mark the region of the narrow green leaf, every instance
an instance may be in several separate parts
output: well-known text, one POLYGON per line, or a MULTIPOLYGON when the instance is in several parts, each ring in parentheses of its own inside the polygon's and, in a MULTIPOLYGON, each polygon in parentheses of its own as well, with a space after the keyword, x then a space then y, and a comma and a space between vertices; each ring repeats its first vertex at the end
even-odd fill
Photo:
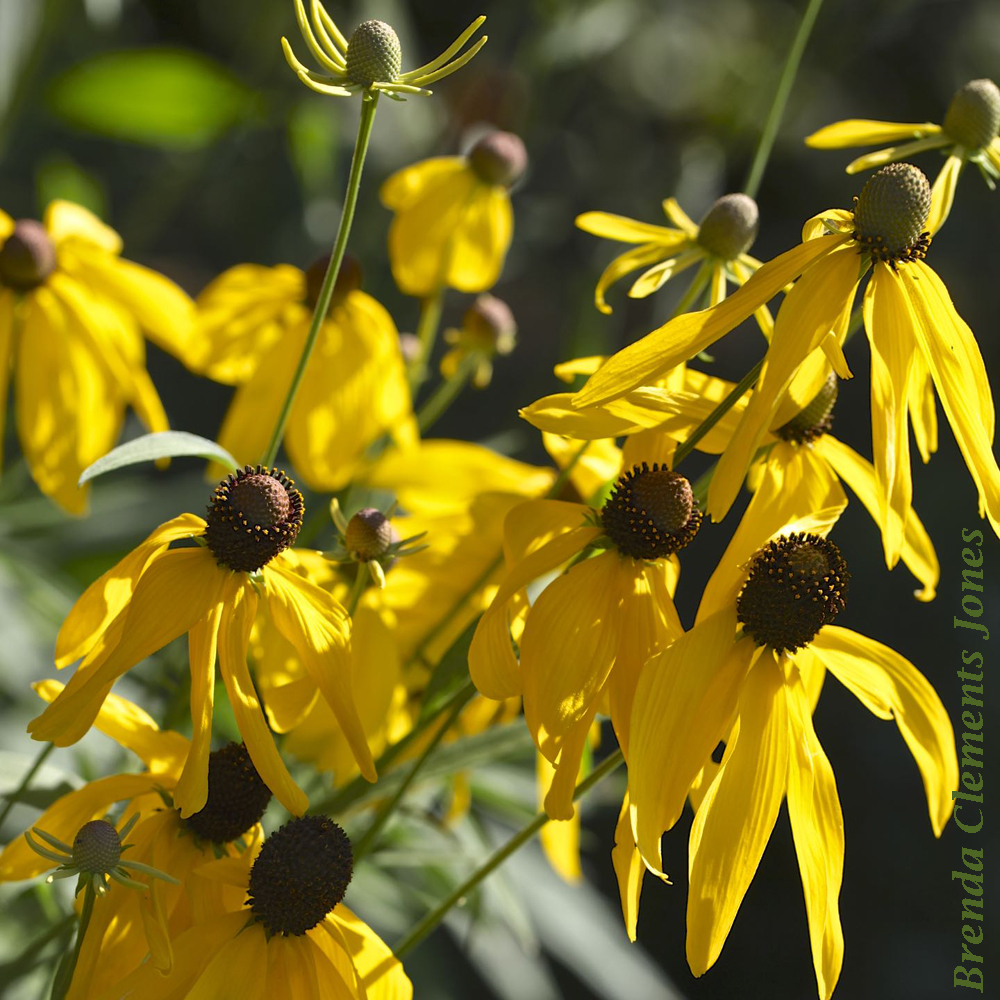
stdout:
POLYGON ((104 53, 72 68, 57 78, 49 91, 50 106, 63 120, 76 127, 105 136, 148 145, 175 148, 197 148, 205 146, 226 129, 252 112, 254 104, 250 90, 221 65, 202 55, 181 50, 150 48, 104 53))
POLYGON ((79 481, 80 486, 92 479, 113 470, 139 463, 173 457, 192 456, 218 461, 234 471, 239 465, 225 448, 210 440, 184 431, 166 431, 145 435, 120 445, 88 467, 81 475, 79 481))

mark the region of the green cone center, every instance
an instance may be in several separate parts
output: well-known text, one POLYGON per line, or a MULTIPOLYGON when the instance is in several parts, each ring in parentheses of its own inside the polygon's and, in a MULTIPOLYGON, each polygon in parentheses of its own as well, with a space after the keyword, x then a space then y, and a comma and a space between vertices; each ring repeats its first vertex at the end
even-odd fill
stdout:
POLYGON ((956 92, 950 104, 943 123, 943 128, 949 137, 968 149, 975 150, 988 145, 997 135, 1000 128, 1000 89, 991 79, 971 80, 956 92))
POLYGON ((751 247, 757 236, 759 220, 759 210, 756 202, 748 195, 737 193, 723 196, 716 201, 700 223, 697 240, 700 245, 714 255, 725 260, 733 260, 751 247))
POLYGON ((364 22, 357 27, 349 39, 346 60, 346 75, 352 83, 367 87, 376 82, 389 83, 396 80, 401 70, 401 47, 398 37, 392 27, 384 22, 372 19, 364 22))

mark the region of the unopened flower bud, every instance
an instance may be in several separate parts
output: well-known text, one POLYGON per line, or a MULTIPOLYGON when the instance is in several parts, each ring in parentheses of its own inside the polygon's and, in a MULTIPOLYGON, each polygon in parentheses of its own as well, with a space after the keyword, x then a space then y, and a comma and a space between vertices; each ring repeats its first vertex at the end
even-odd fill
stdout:
POLYGON ((397 35, 393 28, 384 22, 372 19, 364 22, 357 27, 349 39, 346 60, 346 75, 351 82, 366 87, 376 82, 388 83, 396 80, 401 70, 401 46, 397 35))
POLYGON ((18 291, 28 291, 41 285, 56 267, 57 260, 54 245, 42 224, 33 220, 21 220, 16 223, 14 230, 0 248, 0 285, 5 285, 18 291))
POLYGON ((349 520, 345 534, 344 544, 349 553, 360 562, 366 562, 384 557, 392 545, 398 538, 389 519, 381 512, 374 508, 366 508, 359 511, 349 520))
POLYGON ((735 193, 720 197, 707 212, 700 224, 697 240, 700 245, 714 255, 725 260, 733 260, 751 247, 757 236, 759 217, 758 207, 754 199, 745 194, 735 193))
POLYGON ((992 80, 985 78, 969 81, 954 94, 943 123, 943 129, 949 136, 964 147, 973 150, 987 146, 997 135, 1000 128, 1000 89, 992 80))
POLYGON ((527 155, 525 147, 521 139, 513 133, 500 131, 493 131, 484 136, 473 146, 468 156, 471 167, 478 177, 487 184, 511 187, 523 174, 527 166, 527 155))
POLYGON ((513 349, 517 331, 516 321, 508 305, 502 300, 489 294, 481 294, 465 313, 463 319, 463 330, 467 334, 469 347, 488 353, 508 354, 513 349))

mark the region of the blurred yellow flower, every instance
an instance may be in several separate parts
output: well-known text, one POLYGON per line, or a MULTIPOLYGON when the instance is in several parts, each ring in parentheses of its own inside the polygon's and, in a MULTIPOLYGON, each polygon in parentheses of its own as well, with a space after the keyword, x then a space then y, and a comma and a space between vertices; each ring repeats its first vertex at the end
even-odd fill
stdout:
POLYGON ((186 513, 158 527, 142 544, 88 588, 71 611, 57 637, 56 662, 59 667, 84 659, 64 690, 28 728, 34 738, 65 746, 76 742, 88 731, 116 679, 179 635, 189 633, 193 740, 174 796, 185 818, 203 807, 208 793, 208 759, 211 739, 216 657, 236 719, 257 772, 286 808, 300 816, 309 802, 288 772, 269 731, 246 662, 250 634, 260 605, 264 605, 275 627, 290 642, 336 716, 366 778, 375 780, 374 764, 358 714, 351 682, 350 619, 341 604, 296 571, 296 561, 287 552, 302 525, 303 497, 282 472, 248 468, 220 483, 213 493, 207 520, 186 513), (193 547, 169 548, 171 543, 193 538, 193 547))
POLYGON ((941 125, 928 122, 915 124, 853 119, 834 123, 819 130, 806 138, 806 144, 819 150, 890 143, 894 145, 855 159, 845 168, 849 174, 907 159, 920 152, 937 149, 948 155, 933 185, 931 205, 927 227, 932 236, 938 231, 950 213, 958 180, 968 161, 976 164, 988 186, 993 190, 1000 175, 1000 89, 991 79, 976 79, 968 82, 955 93, 941 125))
POLYGON ((192 304, 186 294, 168 279, 121 256, 121 237, 80 205, 55 200, 47 208, 42 222, 12 219, 0 210, 0 433, 5 413, 9 380, 16 381, 15 414, 23 453, 39 488, 68 512, 79 515, 86 511, 89 488, 76 486, 81 472, 113 447, 121 432, 126 407, 130 405, 150 431, 166 431, 169 422, 146 370, 143 334, 193 368, 198 350, 191 336, 192 304))
POLYGON ((497 282, 512 237, 513 221, 508 188, 523 174, 528 162, 522 141, 511 133, 494 131, 479 140, 467 156, 441 157, 423 161, 396 172, 383 185, 379 194, 384 205, 395 213, 388 236, 389 257, 395 282, 405 294, 426 297, 447 286, 470 294, 486 291, 497 282))
MULTIPOLYGON (((647 223, 608 213, 592 211, 577 216, 576 225, 588 233, 607 239, 640 245, 614 259, 601 276, 595 289, 595 304, 600 311, 610 315, 612 310, 605 300, 605 292, 614 283, 635 270, 645 269, 628 291, 631 298, 644 298, 660 289, 667 281, 695 265, 701 265, 691 284, 695 305, 707 287, 709 303, 713 307, 725 298, 729 281, 740 288, 762 264, 747 253, 757 235, 759 216, 756 201, 744 194, 730 194, 717 199, 699 224, 693 223, 674 198, 664 200, 661 207, 675 228, 647 223)), ((765 336, 769 337, 774 323, 765 305, 757 310, 757 320, 765 336)))
MULTIPOLYGON (((306 485, 317 491, 336 491, 349 482, 363 463, 367 447, 387 433, 403 445, 415 441, 416 431, 396 328, 389 313, 372 297, 360 290, 361 272, 355 260, 347 257, 338 274, 333 302, 305 371, 285 432, 285 449, 306 485)), ((201 370, 214 380, 238 386, 219 433, 219 443, 241 462, 255 462, 267 446, 304 345, 327 261, 323 258, 305 272, 288 265, 269 267, 239 264, 212 282, 197 299, 196 334, 205 345, 201 370)), ((221 467, 213 465, 210 475, 222 475, 221 467)))
POLYGON ((844 506, 825 484, 804 478, 792 483, 763 479, 702 597, 695 627, 647 662, 637 682, 632 712, 628 804, 631 844, 620 820, 615 859, 627 922, 637 909, 641 879, 632 845, 650 870, 661 873, 660 836, 677 822, 689 792, 697 808, 690 838, 687 954, 692 971, 698 977, 715 963, 755 872, 786 793, 803 884, 819 996, 830 997, 839 975, 844 950, 838 907, 844 853, 843 824, 833 773, 810 721, 826 667, 879 718, 894 718, 922 774, 933 832, 939 837, 950 815, 958 771, 953 732, 947 712, 929 683, 909 661, 887 646, 831 622, 844 609, 850 573, 838 548, 825 538, 844 506), (709 760, 720 739, 727 743, 722 765, 716 772, 709 760), (691 788, 703 780, 696 799, 691 788), (715 773, 698 779, 704 767, 715 773))

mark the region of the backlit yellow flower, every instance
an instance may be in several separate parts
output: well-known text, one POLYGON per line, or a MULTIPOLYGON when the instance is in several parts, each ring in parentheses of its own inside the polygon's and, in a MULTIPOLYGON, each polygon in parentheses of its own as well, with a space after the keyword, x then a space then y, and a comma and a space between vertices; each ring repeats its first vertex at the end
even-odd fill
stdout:
POLYGON ((306 13, 304 0, 295 0, 298 27, 309 50, 325 73, 312 72, 296 58, 287 39, 282 37, 282 47, 287 63, 305 85, 316 92, 332 96, 348 96, 359 92, 368 100, 372 94, 385 93, 394 99, 403 100, 403 95, 430 95, 427 85, 451 74, 471 60, 488 40, 484 35, 463 54, 457 54, 487 18, 480 16, 437 58, 415 70, 401 72, 402 56, 400 42, 394 30, 385 22, 374 20, 363 21, 347 40, 319 0, 309 0, 310 16, 306 13))
POLYGON ((15 415, 23 453, 39 488, 70 513, 81 514, 86 510, 89 488, 76 486, 82 471, 112 448, 120 435, 126 407, 130 406, 150 431, 166 431, 169 422, 146 370, 143 334, 193 368, 198 355, 191 339, 191 302, 185 293, 162 275, 120 257, 121 237, 82 207, 62 200, 49 204, 42 224, 32 220, 15 221, 0 210, 0 438, 6 410, 8 381, 15 381, 15 415))
POLYGON ((353 855, 350 841, 339 826, 326 817, 312 816, 291 820, 242 856, 210 862, 197 870, 200 876, 237 891, 198 923, 174 939, 174 968, 167 977, 145 964, 105 993, 102 1000, 124 997, 154 997, 163 1000, 203 997, 215 1000, 268 1000, 277 996, 301 1000, 411 1000, 412 986, 402 967, 382 940, 341 902, 353 874, 353 855))
POLYGON ((470 294, 489 290, 498 280, 512 236, 513 220, 508 188, 523 174, 528 161, 522 141, 511 133, 494 131, 481 138, 466 156, 440 157, 422 161, 396 172, 383 185, 379 194, 384 205, 396 214, 389 229, 388 248, 394 280, 404 293, 423 298, 447 286, 470 294))
POLYGON ((624 472, 599 513, 584 505, 553 500, 528 501, 512 510, 503 524, 508 573, 477 628, 469 652, 470 675, 480 692, 494 700, 522 695, 526 722, 539 749, 557 769, 546 799, 546 809, 554 820, 573 816, 572 796, 589 730, 598 709, 610 714, 622 749, 628 754, 630 713, 636 678, 644 662, 682 632, 671 597, 680 571, 676 553, 692 541, 702 521, 687 480, 658 463, 644 463, 624 472), (532 601, 533 582, 557 574, 532 601), (516 659, 511 642, 512 626, 516 633, 521 657, 516 659))
POLYGON ((958 314, 941 279, 923 260, 929 240, 925 227, 930 201, 929 183, 916 167, 893 163, 877 172, 867 183, 853 211, 829 210, 806 223, 803 243, 766 264, 741 288, 717 307, 678 317, 610 358, 573 400, 583 408, 619 398, 701 351, 737 325, 799 275, 777 317, 762 376, 712 480, 707 508, 714 520, 722 519, 735 499, 750 462, 800 364, 819 346, 840 377, 851 377, 841 346, 859 282, 870 267, 873 274, 864 294, 863 321, 871 347, 873 451, 879 494, 879 521, 885 530, 887 558, 894 563, 901 549, 912 491, 908 433, 911 418, 923 458, 929 457, 934 438, 932 381, 979 494, 980 511, 1000 534, 1000 472, 991 449, 996 416, 987 375, 974 335, 958 314))
POLYGON ((220 483, 213 493, 207 520, 186 513, 158 527, 142 544, 88 588, 66 618, 56 642, 56 662, 59 667, 84 659, 62 693, 28 728, 34 738, 68 746, 81 738, 93 723, 114 682, 131 667, 186 632, 189 638, 193 740, 175 795, 183 817, 201 809, 206 802, 216 657, 240 731, 258 773, 290 813, 303 814, 309 801, 288 772, 270 734, 246 662, 248 642, 259 606, 265 608, 277 630, 293 645, 323 697, 329 702, 366 778, 375 779, 374 764, 357 711, 351 683, 350 618, 331 596, 296 572, 294 559, 286 553, 302 524, 303 498, 281 471, 248 468, 220 483), (194 539, 191 547, 169 548, 171 542, 194 539))
MULTIPOLYGON (((388 433, 401 443, 412 443, 416 433, 397 331, 389 314, 375 299, 360 290, 361 272, 357 263, 348 257, 338 276, 333 303, 308 363, 286 427, 284 441, 288 455, 308 486, 317 491, 334 491, 344 486, 355 474, 369 445, 388 433)), ((324 258, 305 272, 285 264, 270 268, 242 264, 222 274, 198 297, 197 336, 205 344, 202 371, 214 380, 239 386, 220 429, 219 442, 241 462, 255 462, 266 448, 303 348, 327 262, 324 258)))
POLYGON ((615 860, 627 919, 637 911, 641 877, 635 851, 652 871, 661 873, 660 836, 679 819, 684 803, 720 739, 727 743, 722 765, 702 790, 690 839, 687 954, 694 975, 701 975, 715 962, 754 874, 786 793, 802 878, 819 996, 830 997, 841 970, 843 943, 838 907, 844 853, 843 824, 833 773, 813 729, 811 718, 826 667, 879 718, 894 718, 922 774, 933 832, 939 837, 951 813, 958 772, 953 732, 947 712, 929 683, 909 661, 890 648, 831 622, 844 609, 849 576, 844 558, 826 536, 844 506, 825 483, 804 479, 790 484, 764 478, 704 593, 694 628, 647 662, 637 682, 632 712, 629 763, 628 814, 635 850, 619 822, 615 860))
MULTIPOLYGON (((708 289, 709 305, 716 305, 726 297, 727 282, 741 287, 762 264, 747 253, 756 238, 758 227, 758 209, 755 201, 745 194, 730 194, 716 200, 698 226, 689 218, 674 198, 667 198, 662 204, 666 216, 677 228, 655 225, 604 212, 586 212, 577 217, 576 225, 588 233, 608 239, 640 245, 613 260, 600 277, 595 292, 595 304, 600 311, 608 314, 612 311, 605 299, 605 292, 614 283, 635 270, 645 269, 628 291, 631 298, 644 298, 660 289, 667 281, 694 265, 701 265, 691 285, 698 290, 695 301, 701 299, 701 290, 708 289)), ((757 318, 763 332, 769 337, 773 324, 766 305, 757 311, 757 318)))
POLYGON ((933 236, 946 220, 950 212, 959 178, 967 162, 975 163, 992 191, 1000 174, 1000 89, 991 79, 977 79, 967 83, 954 94, 941 126, 931 123, 912 124, 852 119, 826 126, 806 138, 805 143, 814 148, 829 149, 892 143, 890 147, 867 154, 851 162, 846 169, 851 173, 910 158, 920 152, 937 149, 948 155, 933 185, 931 206, 927 227, 933 236))

